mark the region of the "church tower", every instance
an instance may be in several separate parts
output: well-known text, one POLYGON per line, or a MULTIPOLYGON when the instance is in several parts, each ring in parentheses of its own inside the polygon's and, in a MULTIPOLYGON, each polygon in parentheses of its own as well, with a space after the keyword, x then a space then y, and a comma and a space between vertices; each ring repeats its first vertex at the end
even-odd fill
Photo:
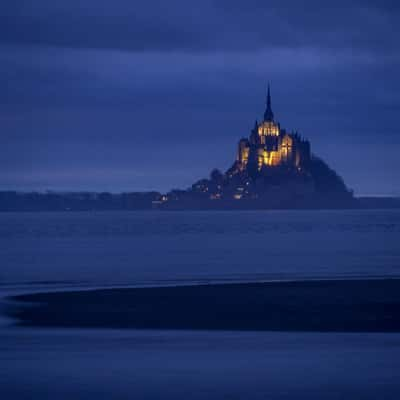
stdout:
POLYGON ((266 101, 266 106, 262 121, 258 124, 257 120, 248 139, 244 138, 240 140, 237 153, 237 171, 243 171, 249 169, 259 171, 270 169, 270 167, 299 168, 309 157, 310 152, 308 142, 304 141, 297 135, 288 133, 280 127, 279 123, 275 121, 272 109, 272 102, 270 86, 268 83, 266 101))

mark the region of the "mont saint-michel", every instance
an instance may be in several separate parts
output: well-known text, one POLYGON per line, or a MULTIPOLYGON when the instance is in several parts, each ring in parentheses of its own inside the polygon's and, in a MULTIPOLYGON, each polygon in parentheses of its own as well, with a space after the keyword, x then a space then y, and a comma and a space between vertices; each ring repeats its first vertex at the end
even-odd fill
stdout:
MULTIPOLYGON (((35 211, 52 210, 56 211, 93 210, 144 210, 148 209, 169 210, 204 209, 296 209, 329 208, 400 208, 400 198, 362 197, 356 198, 340 176, 313 152, 312 144, 300 133, 283 127, 273 112, 271 91, 268 84, 264 111, 261 119, 252 124, 247 135, 239 139, 234 162, 225 172, 215 169, 211 170, 209 177, 198 180, 186 189, 174 189, 166 193, 156 191, 146 192, 126 192, 117 194, 105 192, 30 192, 0 191, 0 211, 35 211)), ((222 148, 220 153, 233 150, 222 148)), ((207 165, 206 158, 203 165, 206 171, 207 165)))
POLYGON ((240 139, 238 143, 236 158, 232 166, 224 174, 216 169, 211 172, 209 179, 202 179, 195 183, 187 190, 173 190, 161 198, 160 203, 164 208, 270 208, 351 207, 355 205, 352 191, 347 188, 342 178, 321 159, 313 153, 310 142, 297 132, 287 130, 276 120, 272 107, 271 91, 268 84, 265 111, 260 122, 256 120, 248 136, 240 139))

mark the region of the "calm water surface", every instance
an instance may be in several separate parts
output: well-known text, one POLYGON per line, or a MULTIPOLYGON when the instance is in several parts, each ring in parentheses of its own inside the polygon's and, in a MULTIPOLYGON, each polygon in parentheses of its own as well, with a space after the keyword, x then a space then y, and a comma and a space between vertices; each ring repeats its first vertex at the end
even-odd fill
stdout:
POLYGON ((44 282, 48 284, 64 283, 77 284, 87 283, 96 285, 113 284, 171 283, 196 281, 286 279, 353 276, 387 276, 400 275, 400 211, 374 211, 306 211, 242 212, 141 212, 79 213, 38 213, 0 214, 0 284, 7 284, 44 282))
MULTIPOLYGON (((400 211, 363 211, 188 212, 30 213, 0 214, 0 289, 3 294, 68 288, 122 285, 150 285, 205 282, 354 277, 400 277, 400 211)), ((7 399, 81 398, 196 399, 400 399, 400 334, 281 333, 160 331, 80 330, 17 328, 4 319, 0 331, 0 397, 7 399)))

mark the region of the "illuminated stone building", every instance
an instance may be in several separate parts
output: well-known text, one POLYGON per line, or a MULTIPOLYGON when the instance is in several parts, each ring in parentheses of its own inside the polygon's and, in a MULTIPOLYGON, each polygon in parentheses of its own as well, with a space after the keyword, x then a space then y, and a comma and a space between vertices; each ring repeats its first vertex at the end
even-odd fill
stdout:
POLYGON ((266 106, 262 123, 256 122, 248 139, 243 137, 239 142, 236 163, 234 168, 243 171, 247 169, 252 172, 260 171, 267 168, 271 168, 281 166, 287 168, 294 168, 301 169, 303 165, 307 164, 310 159, 310 146, 308 141, 302 139, 298 134, 286 132, 274 119, 274 114, 272 110, 270 88, 268 87, 266 106))
POLYGON ((236 158, 232 166, 223 173, 216 169, 212 171, 209 178, 200 179, 186 190, 172 191, 167 194, 162 202, 164 208, 235 208, 334 207, 353 206, 353 194, 349 191, 340 176, 321 159, 311 153, 309 141, 305 140, 296 132, 290 132, 283 129, 275 119, 272 109, 271 94, 268 86, 265 111, 261 122, 256 122, 248 137, 239 140, 236 158))

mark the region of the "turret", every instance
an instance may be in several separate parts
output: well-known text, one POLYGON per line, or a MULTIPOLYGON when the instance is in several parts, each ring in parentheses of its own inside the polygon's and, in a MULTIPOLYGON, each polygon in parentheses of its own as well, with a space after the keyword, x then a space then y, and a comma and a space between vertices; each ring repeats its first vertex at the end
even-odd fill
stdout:
POLYGON ((250 135, 250 143, 253 144, 253 145, 258 143, 259 136, 258 135, 258 127, 259 125, 257 119, 253 128, 250 135))

